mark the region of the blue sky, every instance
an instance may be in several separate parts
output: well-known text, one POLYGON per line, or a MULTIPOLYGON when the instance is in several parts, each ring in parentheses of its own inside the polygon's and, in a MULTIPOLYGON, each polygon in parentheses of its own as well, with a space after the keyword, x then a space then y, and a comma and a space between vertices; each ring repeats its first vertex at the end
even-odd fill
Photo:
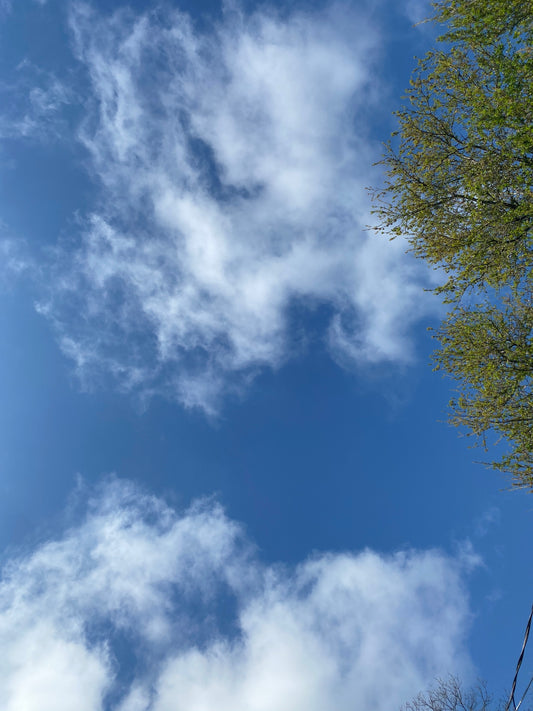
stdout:
POLYGON ((0 547, 4 573, 0 585, 0 702, 3 709, 148 711, 389 709, 398 707, 437 678, 455 672, 468 682, 481 676, 498 696, 510 685, 529 607, 532 576, 524 552, 531 533, 531 503, 525 494, 506 491, 509 481, 476 462, 484 457, 444 422, 452 384, 430 369, 431 327, 444 311, 427 290, 437 278, 406 254, 406 242, 375 235, 367 186, 380 186, 380 146, 395 126, 391 115, 408 83, 414 57, 430 48, 434 30, 414 23, 428 12, 423 2, 302 2, 90 3, 28 0, 0 3, 0 255, 0 387, 0 547))

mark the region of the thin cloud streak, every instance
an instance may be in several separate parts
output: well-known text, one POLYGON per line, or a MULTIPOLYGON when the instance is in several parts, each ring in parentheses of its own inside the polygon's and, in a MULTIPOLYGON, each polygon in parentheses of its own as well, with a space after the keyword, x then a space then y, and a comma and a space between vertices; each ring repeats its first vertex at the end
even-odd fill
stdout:
POLYGON ((70 20, 77 53, 89 76, 93 94, 87 103, 87 119, 79 135, 90 155, 94 174, 102 186, 101 202, 90 217, 76 248, 58 251, 52 290, 38 307, 54 322, 63 348, 88 384, 97 373, 108 372, 123 389, 162 393, 215 414, 225 393, 242 391, 262 367, 278 368, 300 348, 289 331, 293 305, 325 310, 330 320, 322 335, 336 358, 347 363, 406 362, 412 357, 409 331, 415 320, 435 307, 422 290, 425 277, 405 254, 402 241, 391 244, 364 230, 371 219, 365 188, 375 153, 367 138, 369 107, 377 112, 375 63, 380 43, 378 32, 364 17, 341 5, 317 12, 296 12, 280 18, 273 9, 246 15, 233 5, 218 25, 204 31, 196 30, 187 14, 161 11, 139 16, 123 11, 100 17, 86 5, 77 4, 70 20))
POLYGON ((472 669, 463 644, 470 613, 463 580, 468 563, 433 551, 411 551, 384 556, 371 552, 318 555, 293 568, 263 565, 239 525, 229 520, 216 502, 200 502, 180 514, 126 481, 108 480, 90 500, 84 517, 57 539, 41 544, 25 556, 9 561, 0 584, 0 701, 5 711, 60 711, 75 708, 85 711, 212 711, 343 711, 371 707, 377 711, 393 709, 439 675, 460 671, 468 676, 472 669))
POLYGON ((63 139, 71 132, 66 130, 66 124, 63 115, 64 108, 76 102, 75 92, 54 74, 43 70, 24 59, 17 67, 12 82, 0 82, 0 97, 4 106, 0 118, 0 139, 21 139, 45 142, 63 139))
POLYGON ((36 266, 30 254, 27 244, 23 241, 10 236, 4 235, 8 232, 0 222, 0 291, 8 290, 18 283, 23 275, 27 277, 30 274, 35 275, 37 272, 36 266))

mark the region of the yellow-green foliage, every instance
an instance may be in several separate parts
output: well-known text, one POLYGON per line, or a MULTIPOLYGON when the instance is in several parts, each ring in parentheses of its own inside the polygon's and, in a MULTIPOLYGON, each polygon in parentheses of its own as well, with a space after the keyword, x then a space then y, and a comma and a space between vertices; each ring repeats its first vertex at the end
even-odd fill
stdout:
POLYGON ((533 76, 533 3, 529 0, 446 0, 434 4, 436 21, 444 26, 438 47, 418 62, 403 107, 397 112, 399 127, 383 158, 388 177, 385 190, 375 196, 383 231, 407 235, 415 254, 440 270, 442 282, 437 289, 451 306, 450 315, 436 334, 442 346, 436 357, 437 364, 458 380, 459 395, 452 403, 452 422, 465 426, 484 443, 489 432, 504 436, 510 452, 492 465, 513 474, 515 484, 533 489, 533 76))

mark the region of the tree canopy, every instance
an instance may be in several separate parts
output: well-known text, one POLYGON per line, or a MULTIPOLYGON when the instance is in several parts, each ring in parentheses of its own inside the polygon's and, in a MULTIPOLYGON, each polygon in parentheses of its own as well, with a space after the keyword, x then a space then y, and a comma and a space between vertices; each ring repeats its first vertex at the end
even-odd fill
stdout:
POLYGON ((504 454, 491 465, 512 474, 516 485, 533 489, 533 7, 530 0, 444 0, 434 3, 435 21, 444 27, 435 48, 418 61, 403 106, 397 113, 399 127, 387 147, 383 162, 388 172, 384 190, 375 195, 381 229, 392 235, 406 235, 415 254, 437 270, 437 291, 449 305, 449 314, 435 334, 442 346, 436 355, 436 365, 456 378, 458 394, 451 402, 451 421, 477 437, 485 447, 492 434, 507 441, 504 454))

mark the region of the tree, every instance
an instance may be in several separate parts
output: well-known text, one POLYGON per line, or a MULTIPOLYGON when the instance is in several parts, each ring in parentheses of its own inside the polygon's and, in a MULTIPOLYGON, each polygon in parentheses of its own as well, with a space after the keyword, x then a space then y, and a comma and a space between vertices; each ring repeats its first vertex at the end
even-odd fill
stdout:
POLYGON ((440 282, 436 290, 450 306, 449 316, 435 333, 441 344, 435 364, 457 380, 458 394, 451 402, 451 422, 467 428, 486 447, 492 433, 508 443, 504 454, 491 465, 514 476, 513 484, 533 489, 533 7, 530 0, 442 0, 433 4, 436 12, 433 20, 445 27, 437 46, 417 63, 403 107, 396 114, 400 123, 382 159, 388 173, 384 190, 374 193, 381 230, 393 235, 406 234, 414 253, 436 269, 440 282))
POLYGON ((434 687, 425 693, 420 694, 402 707, 402 711, 490 711, 492 700, 486 689, 485 685, 481 682, 478 686, 464 690, 461 683, 455 676, 451 676, 446 679, 439 679, 434 687))

